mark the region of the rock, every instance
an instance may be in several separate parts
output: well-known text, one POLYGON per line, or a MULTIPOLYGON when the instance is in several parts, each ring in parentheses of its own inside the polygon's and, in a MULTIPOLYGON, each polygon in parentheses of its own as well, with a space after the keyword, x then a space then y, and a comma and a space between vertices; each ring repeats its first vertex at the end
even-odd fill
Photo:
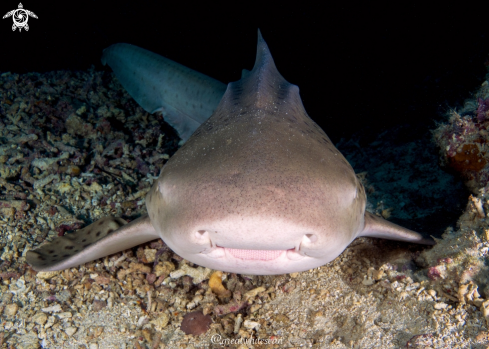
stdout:
POLYGON ((245 320, 243 324, 244 327, 248 329, 254 329, 258 330, 261 326, 259 322, 247 320, 245 320))
POLYGON ((37 313, 32 317, 32 321, 37 324, 40 325, 44 325, 47 321, 48 317, 47 316, 45 313, 37 313))
POLYGON ((105 301, 99 300, 94 300, 92 304, 92 310, 96 312, 97 312, 106 307, 107 305, 105 301))
POLYGON ((199 311, 195 311, 193 312, 187 313, 184 317, 182 322, 180 328, 185 334, 191 334, 195 336, 205 333, 209 328, 210 324, 212 323, 212 319, 209 315, 205 315, 199 311))
POLYGON ((441 302, 436 303, 434 305, 434 309, 440 310, 441 309, 445 309, 448 305, 448 304, 441 302))
POLYGON ((169 317, 168 314, 164 313, 162 313, 158 318, 150 322, 150 323, 154 324, 156 328, 162 329, 166 327, 169 321, 169 317))
POLYGON ((55 314, 61 319, 70 318, 72 317, 72 313, 70 312, 61 312, 63 313, 55 314))
POLYGON ((155 258, 157 250, 155 249, 145 249, 144 251, 144 255, 146 262, 144 263, 153 263, 155 260, 155 258))
POLYGON ((77 330, 77 328, 72 326, 71 326, 66 329, 65 328, 65 332, 70 338, 77 330))
POLYGON ((14 316, 17 312, 19 308, 19 306, 15 303, 11 303, 13 304, 9 304, 5 307, 4 314, 7 316, 14 316))

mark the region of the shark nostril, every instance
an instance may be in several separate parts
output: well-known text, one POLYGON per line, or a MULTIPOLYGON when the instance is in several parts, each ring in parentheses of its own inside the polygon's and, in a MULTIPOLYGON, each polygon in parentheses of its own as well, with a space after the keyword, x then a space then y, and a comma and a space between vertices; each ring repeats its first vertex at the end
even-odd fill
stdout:
POLYGON ((195 236, 200 239, 204 238, 208 238, 209 235, 207 231, 205 230, 198 230, 197 232, 196 230, 195 236))
POLYGON ((201 246, 207 248, 212 248, 213 246, 213 244, 210 235, 211 232, 207 230, 198 230, 194 233, 196 238, 195 244, 196 243, 201 246))
POLYGON ((305 234, 303 238, 303 242, 309 243, 313 243, 317 241, 317 236, 314 234, 305 234))

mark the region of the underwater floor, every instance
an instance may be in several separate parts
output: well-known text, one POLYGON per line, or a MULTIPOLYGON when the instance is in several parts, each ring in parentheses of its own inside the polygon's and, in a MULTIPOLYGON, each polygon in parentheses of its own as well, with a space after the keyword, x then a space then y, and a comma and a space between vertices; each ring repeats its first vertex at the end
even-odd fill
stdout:
POLYGON ((488 276, 489 224, 485 217, 489 209, 484 189, 471 195, 452 177, 436 172, 429 137, 397 145, 391 140, 410 133, 405 129, 393 131, 370 141, 343 141, 337 146, 367 181, 372 211, 440 237, 436 246, 428 247, 376 239, 358 238, 332 263, 306 272, 275 276, 254 276, 223 273, 221 282, 218 274, 184 260, 168 249, 157 255, 164 245, 160 239, 70 270, 37 273, 25 263, 25 252, 54 237, 81 228, 104 216, 111 215, 131 220, 145 213, 145 196, 161 167, 178 148, 178 137, 160 116, 147 114, 125 92, 111 73, 91 70, 84 72, 63 71, 41 74, 0 74, 0 348, 202 348, 206 347, 269 348, 486 348, 489 344, 489 281, 488 276), (187 313, 198 312, 190 322, 187 313))

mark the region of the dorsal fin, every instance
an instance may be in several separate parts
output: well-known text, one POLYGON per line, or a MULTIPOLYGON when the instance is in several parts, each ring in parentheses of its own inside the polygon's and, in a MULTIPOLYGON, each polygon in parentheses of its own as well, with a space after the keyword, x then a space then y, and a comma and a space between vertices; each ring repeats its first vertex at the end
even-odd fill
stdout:
POLYGON ((269 49, 261 34, 260 30, 258 30, 257 52, 254 66, 251 71, 243 71, 241 79, 235 82, 229 83, 225 93, 220 104, 216 110, 216 114, 219 109, 224 110, 236 109, 233 107, 239 99, 239 108, 246 107, 254 107, 260 110, 267 111, 276 111, 283 104, 282 101, 286 100, 288 107, 300 108, 303 114, 307 115, 302 104, 299 94, 299 88, 295 85, 291 84, 284 79, 277 69, 269 49))

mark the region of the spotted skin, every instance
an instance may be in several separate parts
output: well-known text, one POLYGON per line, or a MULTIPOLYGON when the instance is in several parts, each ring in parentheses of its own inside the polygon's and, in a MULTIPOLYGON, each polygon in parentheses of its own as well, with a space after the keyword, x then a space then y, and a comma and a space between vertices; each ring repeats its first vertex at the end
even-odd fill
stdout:
POLYGON ((144 216, 128 224, 128 223, 121 218, 105 217, 84 228, 72 233, 56 238, 50 243, 45 244, 35 250, 27 252, 26 257, 27 262, 36 270, 45 271, 61 270, 79 265, 110 254, 115 253, 142 243, 158 238, 157 234, 147 222, 147 216, 144 216))

